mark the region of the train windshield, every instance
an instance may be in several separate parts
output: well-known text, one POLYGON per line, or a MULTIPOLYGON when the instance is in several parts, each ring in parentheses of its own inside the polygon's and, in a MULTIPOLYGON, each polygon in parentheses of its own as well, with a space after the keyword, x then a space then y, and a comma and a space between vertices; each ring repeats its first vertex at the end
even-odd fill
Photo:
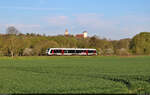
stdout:
POLYGON ((51 49, 49 48, 46 50, 49 51, 51 49))

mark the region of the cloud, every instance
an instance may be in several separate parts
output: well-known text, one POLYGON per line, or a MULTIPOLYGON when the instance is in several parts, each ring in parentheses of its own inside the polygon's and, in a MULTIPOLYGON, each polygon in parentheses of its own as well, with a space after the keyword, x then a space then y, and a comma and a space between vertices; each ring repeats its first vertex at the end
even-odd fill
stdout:
MULTIPOLYGON (((127 37, 131 38, 138 33, 145 31, 150 31, 150 22, 149 24, 150 19, 149 17, 141 16, 129 15, 131 16, 109 17, 109 18, 104 15, 96 14, 79 14, 81 15, 76 15, 76 25, 82 26, 83 27, 88 31, 90 35, 97 35, 101 37, 104 37, 114 39, 129 38, 127 37)), ((77 26, 76 28, 78 28, 77 26)))
POLYGON ((45 25, 43 29, 46 31, 52 31, 46 33, 53 34, 63 34, 65 30, 65 28, 68 28, 70 33, 72 34, 76 34, 81 33, 85 30, 88 31, 89 35, 91 36, 96 35, 102 37, 113 39, 131 38, 135 35, 141 32, 146 31, 150 31, 150 22, 149 24, 150 19, 149 17, 141 16, 129 15, 131 16, 120 16, 112 17, 106 16, 102 14, 89 13, 87 14, 75 14, 68 16, 65 15, 49 16, 44 19, 45 25))
POLYGON ((41 26, 38 24, 4 24, 3 26, 7 27, 12 26, 19 28, 39 28, 41 26))
POLYGON ((40 29, 41 27, 41 25, 39 24, 0 24, 0 31, 3 33, 5 33, 6 29, 11 26, 12 26, 16 27, 19 31, 23 33, 28 33, 26 32, 30 33, 29 32, 31 33, 40 29))
POLYGON ((44 17, 44 20, 42 17, 39 22, 37 19, 37 24, 10 24, 0 25, 0 31, 3 27, 7 28, 9 26, 14 26, 20 30, 21 32, 25 33, 29 32, 28 33, 34 32, 32 33, 44 33, 48 35, 51 35, 64 34, 65 30, 65 28, 68 28, 70 33, 72 34, 76 34, 81 33, 85 30, 88 31, 90 37, 91 36, 96 35, 101 37, 110 38, 114 40, 118 39, 127 38, 131 38, 135 35, 141 32, 148 31, 150 31, 150 19, 149 17, 141 16, 134 16, 136 15, 113 17, 106 16, 102 14, 87 13, 89 14, 74 14, 69 16, 63 15, 52 15, 44 17))
POLYGON ((56 26, 61 27, 65 26, 70 23, 73 23, 71 22, 70 21, 68 16, 50 16, 52 17, 48 17, 46 20, 50 26, 56 26))
POLYGON ((107 27, 113 25, 113 24, 117 24, 117 22, 110 21, 103 18, 104 16, 105 15, 97 14, 78 14, 80 15, 76 15, 76 21, 79 25, 83 26, 82 25, 88 28, 89 27, 95 29, 99 29, 103 27, 107 27))
POLYGON ((56 16, 49 16, 46 20, 48 23, 49 27, 56 27, 58 32, 59 31, 64 31, 64 27, 69 27, 69 30, 73 33, 71 34, 82 33, 82 31, 87 30, 89 33, 89 35, 97 35, 101 37, 104 37, 113 39, 117 39, 125 37, 130 37, 137 33, 138 32, 134 33, 133 31, 142 30, 143 28, 144 27, 138 28, 134 27, 134 25, 132 25, 129 19, 129 18, 133 20, 133 23, 136 20, 138 21, 135 22, 142 22, 141 21, 141 20, 139 21, 139 19, 135 19, 134 21, 131 17, 121 17, 117 19, 109 18, 105 18, 105 16, 101 14, 87 13, 89 14, 78 14, 70 16, 62 16, 64 15, 56 16), (59 29, 58 31, 58 27, 59 29))
MULTIPOLYGON (((111 29, 111 31, 114 29, 115 25, 119 23, 117 22, 111 21, 103 19, 104 15, 103 14, 99 14, 90 13, 86 14, 77 14, 70 16, 66 16, 62 15, 58 16, 52 16, 46 17, 48 18, 44 21, 47 21, 50 28, 51 27, 55 27, 60 29, 61 32, 62 30, 64 34, 64 28, 68 27, 72 35, 73 34, 81 33, 85 30, 89 31, 89 35, 100 35, 104 33, 102 32, 106 32, 103 34, 109 34, 111 33, 107 33, 110 32, 109 30, 107 31, 109 32, 104 31, 105 30, 110 29, 111 29)), ((107 35, 103 35, 105 36, 107 35)))
POLYGON ((78 27, 86 27, 84 28, 88 27, 92 27, 97 29, 98 28, 100 27, 98 26, 103 26, 104 24, 104 20, 102 23, 101 16, 102 16, 104 15, 96 14, 75 14, 77 15, 67 16, 62 15, 58 16, 52 16, 46 17, 46 20, 44 21, 47 21, 49 25, 54 26, 62 27, 67 26, 74 28, 76 27, 80 28, 78 27))

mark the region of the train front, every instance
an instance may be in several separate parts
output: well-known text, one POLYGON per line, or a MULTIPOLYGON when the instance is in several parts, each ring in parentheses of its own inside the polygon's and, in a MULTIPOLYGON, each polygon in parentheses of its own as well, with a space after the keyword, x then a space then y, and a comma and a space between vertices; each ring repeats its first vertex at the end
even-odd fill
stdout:
POLYGON ((46 55, 50 55, 50 53, 51 49, 49 47, 46 51, 46 55))

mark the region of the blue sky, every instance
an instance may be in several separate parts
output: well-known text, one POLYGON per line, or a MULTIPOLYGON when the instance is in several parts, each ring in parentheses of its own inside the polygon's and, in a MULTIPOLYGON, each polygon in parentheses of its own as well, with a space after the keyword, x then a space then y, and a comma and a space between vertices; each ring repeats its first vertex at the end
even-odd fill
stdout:
POLYGON ((81 33, 85 30, 88 31, 90 37, 91 36, 96 35, 102 38, 106 38, 116 40, 114 39, 130 38, 137 34, 138 33, 145 31, 150 31, 150 0, 1 0, 0 5, 0 33, 5 33, 7 27, 10 26, 14 26, 23 33, 38 33, 42 34, 53 35, 64 34, 64 32, 66 28, 69 30, 70 34, 76 34, 81 33))

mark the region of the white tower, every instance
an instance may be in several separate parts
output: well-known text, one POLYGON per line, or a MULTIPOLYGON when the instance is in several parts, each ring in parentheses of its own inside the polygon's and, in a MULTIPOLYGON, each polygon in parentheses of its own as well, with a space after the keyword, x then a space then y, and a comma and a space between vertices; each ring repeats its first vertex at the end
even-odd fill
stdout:
POLYGON ((69 34, 68 29, 66 29, 65 32, 65 36, 68 36, 69 34))
POLYGON ((84 38, 87 38, 88 36, 88 32, 86 31, 83 32, 84 38))

